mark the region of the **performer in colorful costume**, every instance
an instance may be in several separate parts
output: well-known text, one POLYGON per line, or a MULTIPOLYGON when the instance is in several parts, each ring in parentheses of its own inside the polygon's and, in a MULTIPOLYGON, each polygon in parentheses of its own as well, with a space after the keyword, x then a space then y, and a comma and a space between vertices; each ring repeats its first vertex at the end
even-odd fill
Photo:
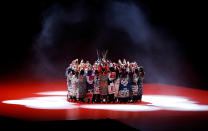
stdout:
POLYGON ((108 103, 113 102, 111 101, 115 102, 115 95, 114 97, 115 91, 115 87, 116 73, 114 68, 112 67, 110 67, 110 71, 108 75, 108 103))
POLYGON ((119 95, 118 99, 119 97, 119 102, 128 102, 130 94, 131 83, 129 77, 128 73, 123 69, 122 68, 122 72, 120 76, 120 80, 119 91, 119 95))
POLYGON ((143 90, 143 82, 145 73, 142 66, 139 68, 139 78, 138 82, 139 80, 138 85, 138 100, 141 101, 142 100, 143 90))
POLYGON ((88 70, 87 76, 86 77, 87 81, 87 85, 86 86, 87 92, 86 96, 88 101, 87 102, 89 103, 94 101, 92 101, 93 95, 94 85, 93 80, 94 82, 94 75, 91 73, 93 73, 92 70, 88 70))
POLYGON ((100 90, 101 98, 103 103, 106 103, 107 99, 108 91, 108 76, 107 72, 105 68, 102 68, 101 72, 99 78, 100 76, 100 90))
POLYGON ((100 86, 100 82, 99 71, 97 70, 95 70, 94 83, 94 91, 93 98, 93 102, 98 103, 102 102, 101 101, 100 96, 100 89, 101 91, 100 86))
POLYGON ((86 77, 84 73, 84 70, 81 70, 79 75, 78 76, 78 81, 77 96, 76 97, 78 101, 80 101, 85 102, 86 92, 86 77))
POLYGON ((91 65, 88 61, 84 62, 82 59, 79 64, 78 59, 72 61, 72 63, 67 67, 65 75, 66 75, 67 83, 68 93, 67 97, 69 101, 80 101, 85 102, 86 99, 88 103, 100 103, 101 101, 104 103, 108 102, 108 103, 117 101, 118 102, 136 102, 137 100, 141 101, 143 93, 143 82, 145 73, 142 66, 139 67, 137 63, 135 62, 130 63, 124 59, 122 63, 120 59, 117 63, 110 62, 112 61, 105 58, 107 53, 106 51, 101 59, 98 53, 98 59, 95 63, 91 65))

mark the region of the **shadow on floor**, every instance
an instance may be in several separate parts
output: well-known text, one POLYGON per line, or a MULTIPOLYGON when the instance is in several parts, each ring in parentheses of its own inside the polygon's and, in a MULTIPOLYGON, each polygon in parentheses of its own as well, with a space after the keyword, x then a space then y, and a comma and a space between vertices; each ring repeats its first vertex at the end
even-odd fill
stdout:
POLYGON ((3 128, 7 130, 31 130, 38 130, 36 131, 43 130, 50 130, 63 131, 61 130, 68 131, 75 131, 79 130, 88 131, 100 131, 102 130, 107 131, 111 130, 118 131, 122 130, 129 131, 140 131, 137 129, 133 128, 129 126, 119 122, 115 120, 109 119, 91 120, 92 119, 86 120, 67 120, 49 121, 28 121, 20 120, 12 118, 1 116, 0 117, 1 128, 3 128))

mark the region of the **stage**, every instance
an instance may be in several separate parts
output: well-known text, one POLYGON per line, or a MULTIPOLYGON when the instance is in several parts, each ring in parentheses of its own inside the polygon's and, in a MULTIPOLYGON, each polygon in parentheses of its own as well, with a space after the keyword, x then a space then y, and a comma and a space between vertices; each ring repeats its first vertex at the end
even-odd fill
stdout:
POLYGON ((208 119, 208 91, 190 88, 186 87, 162 84, 155 83, 149 84, 144 84, 144 95, 141 103, 125 104, 95 104, 71 103, 66 100, 67 89, 65 80, 49 80, 45 81, 33 81, 5 82, 0 84, 0 115, 6 117, 29 121, 44 121, 67 120, 82 120, 91 119, 95 120, 106 119, 113 119, 140 130, 170 130, 187 129, 200 130, 200 128, 204 129, 208 129, 206 126, 208 119))

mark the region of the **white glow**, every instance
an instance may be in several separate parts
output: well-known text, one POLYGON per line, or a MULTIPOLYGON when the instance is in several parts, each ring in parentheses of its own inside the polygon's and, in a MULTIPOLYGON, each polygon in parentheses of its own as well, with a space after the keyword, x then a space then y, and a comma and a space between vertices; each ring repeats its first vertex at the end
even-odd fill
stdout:
POLYGON ((40 92, 35 94, 42 95, 65 95, 66 96, 67 95, 67 91, 50 91, 46 92, 40 92))
POLYGON ((89 105, 84 105, 80 106, 81 108, 96 109, 112 110, 117 111, 149 111, 158 110, 161 108, 157 107, 149 106, 141 105, 137 105, 121 104, 91 104, 89 105))
POLYGON ((53 91, 49 92, 40 92, 36 94, 43 95, 52 95, 50 96, 34 97, 17 100, 7 100, 2 102, 2 103, 11 104, 23 105, 30 108, 41 109, 71 109, 78 108, 99 109, 109 110, 120 111, 145 111, 164 110, 187 111, 208 111, 208 105, 202 105, 197 103, 197 102, 189 100, 188 98, 179 96, 156 95, 143 95, 142 101, 149 103, 147 104, 141 104, 143 103, 137 104, 86 104, 80 105, 75 103, 71 103, 66 100, 67 91, 53 91))
POLYGON ((41 109, 71 109, 78 108, 78 106, 77 106, 73 103, 71 103, 66 100, 66 96, 51 96, 49 97, 34 97, 28 98, 17 100, 7 100, 2 102, 2 103, 11 104, 23 105, 30 108, 41 109))
POLYGON ((151 105, 154 106, 159 107, 164 110, 168 110, 185 111, 208 111, 208 105, 202 105, 195 103, 197 102, 191 101, 188 99, 184 97, 177 96, 173 96, 157 95, 144 95, 143 97, 143 101, 151 103, 147 105, 151 105))

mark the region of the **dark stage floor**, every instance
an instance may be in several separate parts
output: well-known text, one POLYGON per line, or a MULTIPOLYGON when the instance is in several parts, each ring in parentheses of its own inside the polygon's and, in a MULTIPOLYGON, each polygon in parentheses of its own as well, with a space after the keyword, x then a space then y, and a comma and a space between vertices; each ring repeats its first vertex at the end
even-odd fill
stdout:
MULTIPOLYGON (((65 81, 53 80, 48 81, 43 81, 3 83, 0 84, 0 114, 5 122, 17 120, 19 122, 32 127, 35 125, 39 126, 43 125, 47 126, 56 123, 59 128, 61 123, 65 124, 69 122, 73 125, 74 122, 80 123, 96 123, 102 125, 104 125, 99 123, 107 123, 110 129, 113 129, 112 123, 121 123, 120 127, 124 126, 134 130, 135 128, 142 131, 155 130, 207 130, 208 116, 208 91, 172 85, 156 84, 144 84, 144 91, 143 100, 141 103, 129 104, 93 104, 69 103, 66 99, 66 85, 65 81), (99 120, 98 122, 93 121, 95 120, 99 120), (77 121, 70 121, 75 120, 77 121), (40 124, 45 123, 47 124, 40 124)), ((114 124, 118 127, 119 124, 114 124)), ((86 126, 87 129, 91 127, 86 126)))

